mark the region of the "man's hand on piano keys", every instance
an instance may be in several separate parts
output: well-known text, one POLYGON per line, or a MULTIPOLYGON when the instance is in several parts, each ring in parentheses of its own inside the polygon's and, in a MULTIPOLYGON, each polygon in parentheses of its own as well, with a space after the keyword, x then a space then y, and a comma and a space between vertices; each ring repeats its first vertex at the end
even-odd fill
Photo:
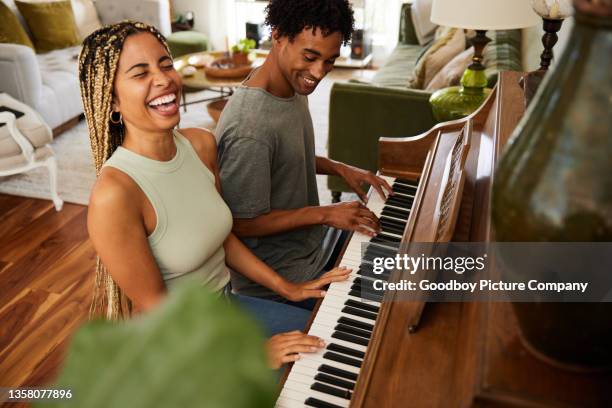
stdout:
POLYGON ((352 166, 340 162, 337 168, 337 172, 355 192, 365 204, 368 200, 367 195, 363 188, 363 184, 370 184, 377 192, 383 201, 386 201, 387 195, 394 195, 391 186, 382 178, 369 171, 352 166))
POLYGON ((375 214, 359 201, 353 201, 351 202, 343 202, 321 207, 324 212, 324 224, 340 229, 356 231, 369 236, 374 236, 381 230, 379 221, 375 214))
POLYGON ((333 282, 338 282, 347 280, 352 270, 341 266, 341 268, 335 268, 327 272, 317 279, 301 283, 293 283, 286 281, 283 289, 281 295, 290 301, 297 302, 311 298, 324 298, 326 291, 321 289, 333 282))
POLYGON ((284 364, 297 361, 300 357, 300 353, 311 353, 317 351, 326 345, 324 341, 317 337, 305 334, 299 331, 291 331, 293 332, 282 333, 271 337, 266 343, 268 358, 268 365, 273 369, 278 369, 284 364))

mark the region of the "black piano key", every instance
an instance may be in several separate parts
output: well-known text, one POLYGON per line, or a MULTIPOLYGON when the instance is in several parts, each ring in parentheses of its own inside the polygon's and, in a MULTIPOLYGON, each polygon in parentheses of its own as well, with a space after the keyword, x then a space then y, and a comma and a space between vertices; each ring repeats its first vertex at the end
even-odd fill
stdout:
POLYGON ((373 269, 370 267, 371 268, 363 267, 359 267, 357 274, 371 278, 377 279, 382 278, 384 279, 384 277, 390 275, 391 272, 387 270, 381 273, 374 273, 373 269))
POLYGON ((364 259, 372 260, 375 257, 394 257, 398 252, 394 249, 382 247, 375 244, 371 244, 366 247, 364 254, 364 259))
POLYGON ((391 237, 387 235, 383 234, 378 234, 378 235, 373 238, 372 238, 371 242, 379 243, 396 244, 402 241, 400 238, 391 237))
POLYGON ((347 390, 341 389, 324 384, 323 383, 315 382, 310 388, 313 390, 317 391, 338 397, 350 400, 351 398, 351 392, 347 390))
POLYGON ((392 191, 397 194, 405 194, 412 195, 414 196, 416 192, 416 188, 404 186, 404 185, 397 184, 392 187, 392 191))
POLYGON ((374 281, 367 279, 356 278, 354 282, 351 287, 351 289, 359 290, 364 291, 370 292, 373 294, 378 295, 378 294, 382 295, 381 291, 377 291, 373 286, 374 281))
POLYGON ((380 244, 374 243, 370 242, 368 242, 366 248, 371 248, 376 249, 387 252, 393 253, 397 253, 399 247, 398 245, 380 244))
POLYGON ((379 220, 382 232, 387 232, 398 235, 402 236, 404 232, 404 228, 397 227, 390 224, 384 221, 379 220))
POLYGON ((303 403, 307 406, 318 408, 343 408, 339 406, 338 405, 327 402, 311 397, 310 397, 303 403))
POLYGON ((385 206, 389 206, 389 205, 398 207, 403 208, 410 209, 414 200, 412 197, 403 196, 397 195, 393 195, 395 196, 390 196, 386 202, 385 201, 385 206))
POLYGON ((414 200, 414 196, 415 196, 414 192, 407 192, 401 191, 403 192, 398 192, 393 196, 397 198, 410 200, 411 204, 414 200))
POLYGON ((353 283, 354 289, 362 290, 370 292, 377 295, 382 295, 382 291, 381 291, 374 289, 374 280, 365 278, 357 277, 353 283))
POLYGON ((357 374, 344 370, 339 368, 324 364, 323 364, 318 367, 318 371, 321 372, 337 376, 338 377, 344 378, 354 382, 358 381, 357 380, 357 374))
POLYGON ((362 361, 340 354, 333 352, 325 352, 322 358, 341 363, 359 368, 361 367, 362 361))
POLYGON ((398 244, 402 241, 402 236, 386 232, 387 231, 382 230, 382 231, 378 233, 376 237, 378 237, 386 240, 389 242, 394 242, 398 244))
POLYGON ((379 311, 379 307, 369 304, 350 299, 345 301, 345 305, 353 307, 358 308, 374 313, 378 313, 379 311))
POLYGON ((412 186, 416 188, 418 186, 418 182, 417 180, 413 180, 397 178, 395 179, 395 183, 400 183, 408 186, 412 186))
POLYGON ((342 332, 334 332, 333 334, 332 332, 332 337, 337 339, 342 340, 356 344, 366 346, 370 343, 369 342, 368 340, 361 337, 356 336, 352 335, 342 332))
POLYGON ((369 312, 359 309, 348 306, 344 306, 342 310, 343 313, 351 314, 357 316, 369 319, 375 321, 377 315, 373 313, 369 312))
POLYGON ((384 207, 382 211, 381 210, 381 215, 386 215, 403 220, 407 220, 410 212, 409 210, 399 209, 396 208, 384 207))
POLYGON ((393 209, 404 212, 409 212, 412 208, 414 199, 410 197, 404 196, 395 195, 388 199, 384 204, 383 209, 389 209, 393 210, 393 209))
POLYGON ((362 285, 357 283, 355 283, 351 286, 351 290, 355 290, 364 294, 370 295, 374 295, 374 296, 378 295, 382 296, 382 293, 371 288, 372 287, 362 285))
POLYGON ((381 295, 376 295, 369 292, 363 292, 359 290, 354 290, 354 289, 349 292, 349 295, 357 298, 369 300, 379 302, 379 304, 382 300, 383 296, 381 295))
POLYGON ((354 390, 355 383, 341 379, 337 377, 322 373, 317 373, 314 379, 317 381, 330 384, 338 387, 343 388, 350 390, 354 390))
POLYGON ((374 328, 375 327, 371 324, 367 323, 357 320, 344 316, 343 316, 338 319, 338 323, 340 323, 351 326, 363 329, 372 332, 374 328))
POLYGON ((362 360, 363 360, 365 356, 364 352, 340 345, 334 343, 330 343, 327 347, 327 349, 336 352, 344 354, 361 359, 362 360))
POLYGON ((405 229, 406 224, 407 226, 407 221, 401 221, 395 218, 390 217, 386 215, 380 215, 382 216, 378 219, 382 222, 388 223, 395 226, 399 228, 405 229))
POLYGON ((371 336, 371 332, 367 331, 347 325, 342 324, 338 323, 334 328, 335 330, 340 331, 369 339, 371 336))

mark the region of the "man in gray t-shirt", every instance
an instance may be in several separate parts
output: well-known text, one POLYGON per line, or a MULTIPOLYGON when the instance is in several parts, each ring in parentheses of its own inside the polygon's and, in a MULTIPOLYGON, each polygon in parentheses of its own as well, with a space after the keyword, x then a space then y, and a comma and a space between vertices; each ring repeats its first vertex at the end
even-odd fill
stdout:
MULTIPOLYGON (((234 231, 256 255, 289 281, 300 282, 311 280, 320 274, 327 259, 322 249, 327 226, 347 230, 355 230, 372 236, 379 229, 378 220, 363 204, 356 202, 319 206, 315 174, 332 174, 340 176, 366 201, 362 183, 370 184, 384 197, 383 187, 390 193, 391 189, 383 180, 369 172, 315 155, 314 132, 306 95, 312 93, 321 79, 332 69, 342 44, 349 41, 353 26, 352 11, 346 0, 272 0, 268 6, 266 22, 272 27, 273 46, 263 65, 251 74, 235 92, 224 110, 216 130, 220 175, 223 195, 234 216, 234 231)), ((232 274, 232 289, 246 295, 275 298, 272 292, 238 274, 232 274)))

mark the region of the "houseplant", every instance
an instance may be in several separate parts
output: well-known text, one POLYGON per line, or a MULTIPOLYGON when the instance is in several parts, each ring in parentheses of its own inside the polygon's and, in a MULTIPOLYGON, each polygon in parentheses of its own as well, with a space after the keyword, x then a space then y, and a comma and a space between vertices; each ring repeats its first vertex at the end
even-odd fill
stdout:
POLYGON ((231 47, 232 57, 233 63, 236 65, 246 65, 251 63, 248 58, 250 51, 254 49, 257 43, 251 39, 245 38, 240 40, 237 44, 231 47))

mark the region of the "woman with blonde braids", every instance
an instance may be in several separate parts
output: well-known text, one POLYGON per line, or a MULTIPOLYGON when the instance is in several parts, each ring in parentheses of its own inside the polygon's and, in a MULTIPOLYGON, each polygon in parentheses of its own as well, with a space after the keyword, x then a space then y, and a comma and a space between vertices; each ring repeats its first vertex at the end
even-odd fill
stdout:
POLYGON ((81 91, 98 178, 89 200, 88 230, 99 257, 92 314, 112 319, 127 318, 134 312, 145 312, 158 305, 168 291, 185 280, 229 296, 260 321, 271 337, 268 341, 268 360, 274 369, 285 363, 297 360, 300 352, 312 352, 324 346, 321 339, 301 333, 308 317, 308 311, 280 303, 231 294, 228 289, 229 277, 228 266, 292 301, 324 296, 323 287, 332 282, 346 279, 351 270, 334 269, 315 281, 296 284, 283 279, 255 256, 231 233, 232 221, 231 213, 221 198, 214 137, 209 131, 194 128, 178 130, 181 80, 175 69, 164 38, 155 28, 141 23, 127 21, 99 29, 85 39, 79 61, 81 91))

